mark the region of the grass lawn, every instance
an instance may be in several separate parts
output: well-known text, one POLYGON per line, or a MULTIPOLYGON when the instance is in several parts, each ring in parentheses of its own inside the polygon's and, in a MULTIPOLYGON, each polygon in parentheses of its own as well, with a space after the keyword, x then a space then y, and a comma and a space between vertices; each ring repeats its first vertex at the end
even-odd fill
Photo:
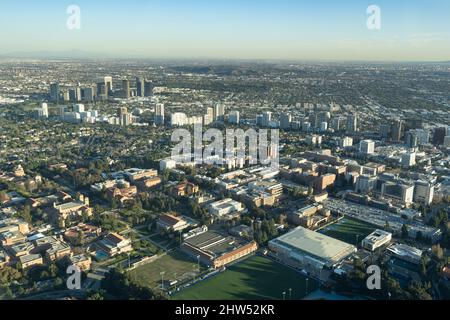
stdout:
POLYGON ((180 251, 175 251, 163 256, 152 262, 130 271, 130 274, 133 280, 141 285, 149 287, 153 289, 160 287, 161 281, 161 272, 165 272, 164 277, 165 280, 174 280, 176 272, 176 278, 180 280, 193 277, 196 272, 198 266, 196 262, 192 260, 180 251))
POLYGON ((155 234, 150 237, 149 238, 149 239, 157 244, 161 247, 167 250, 169 250, 176 247, 179 243, 179 239, 168 239, 170 238, 157 234, 155 234))
MULTIPOLYGON (((297 300, 303 298, 306 294, 306 278, 299 273, 293 270, 264 257, 258 256, 254 256, 226 269, 228 270, 185 289, 173 296, 173 299, 178 300, 255 300, 259 299, 266 300, 278 300, 283 298, 282 292, 286 292, 286 299, 289 299, 289 288, 292 288, 292 299, 297 300)), ((308 279, 308 293, 317 289, 318 285, 314 280, 308 279)))
POLYGON ((377 227, 368 223, 346 217, 335 223, 330 225, 319 231, 321 233, 342 241, 355 245, 357 240, 360 242, 371 233, 377 229, 377 227))

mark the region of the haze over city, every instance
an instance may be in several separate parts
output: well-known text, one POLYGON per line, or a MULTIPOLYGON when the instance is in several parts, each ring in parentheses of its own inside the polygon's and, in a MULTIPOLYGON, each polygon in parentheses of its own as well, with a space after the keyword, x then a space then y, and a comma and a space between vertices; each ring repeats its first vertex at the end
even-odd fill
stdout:
POLYGON ((81 56, 120 58, 204 58, 227 59, 344 60, 432 61, 446 61, 450 59, 450 21, 448 17, 450 2, 443 0, 419 1, 392 1, 382 0, 373 2, 352 0, 338 1, 247 0, 215 1, 198 0, 190 1, 173 0, 165 1, 64 1, 33 1, 28 0, 2 3, 0 13, 0 56, 41 56, 45 53, 73 57, 81 56), (72 31, 66 27, 67 7, 73 4, 81 9, 81 29, 72 31), (366 11, 371 4, 381 8, 381 29, 372 31, 365 26, 369 15, 366 11))

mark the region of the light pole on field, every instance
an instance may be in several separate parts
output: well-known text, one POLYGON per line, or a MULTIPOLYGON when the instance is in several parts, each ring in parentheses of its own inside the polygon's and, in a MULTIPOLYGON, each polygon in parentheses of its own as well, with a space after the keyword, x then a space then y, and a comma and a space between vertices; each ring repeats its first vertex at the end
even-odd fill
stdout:
POLYGON ((283 298, 283 300, 285 300, 286 292, 284 292, 286 291, 282 292, 283 298))
POLYGON ((306 286, 305 288, 306 292, 306 296, 308 293, 308 282, 309 278, 306 278, 306 286))
POLYGON ((175 285, 175 292, 177 288, 177 273, 174 273, 175 285))
POLYGON ((164 290, 164 276, 165 272, 164 271, 160 273, 161 277, 161 289, 164 290))

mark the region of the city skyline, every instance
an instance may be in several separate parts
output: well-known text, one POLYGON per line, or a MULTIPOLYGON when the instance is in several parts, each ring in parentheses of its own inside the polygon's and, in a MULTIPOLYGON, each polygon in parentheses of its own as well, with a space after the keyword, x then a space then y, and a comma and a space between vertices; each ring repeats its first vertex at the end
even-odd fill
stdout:
POLYGON ((0 56, 51 55, 116 58, 225 59, 306 60, 422 61, 450 61, 450 23, 447 17, 450 5, 444 1, 400 1, 393 3, 384 0, 373 2, 348 0, 337 4, 329 0, 314 4, 303 1, 233 1, 209 3, 202 0, 186 2, 176 0, 143 2, 135 0, 126 3, 98 1, 94 3, 85 1, 53 3, 49 1, 34 2, 26 1, 3 4, 0 13, 0 35, 2 39, 0 46, 0 56), (366 26, 369 15, 366 8, 376 4, 381 10, 381 25, 379 30, 371 30, 366 26), (66 12, 69 5, 76 5, 81 9, 80 29, 70 30, 67 26, 67 20, 72 15, 66 12), (19 8, 28 8, 25 13, 19 8))

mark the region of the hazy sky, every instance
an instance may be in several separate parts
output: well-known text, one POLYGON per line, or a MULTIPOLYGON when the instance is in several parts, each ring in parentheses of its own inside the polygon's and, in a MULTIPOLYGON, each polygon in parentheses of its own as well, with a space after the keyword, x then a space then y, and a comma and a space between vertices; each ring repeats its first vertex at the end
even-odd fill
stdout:
POLYGON ((0 5, 0 54, 13 52, 54 51, 80 50, 95 53, 107 53, 113 57, 183 58, 306 59, 421 60, 450 60, 450 0, 444 0, 295 0, 140 0, 117 1, 113 0, 79 0, 67 1, 25 0, 7 1, 1 0, 0 5), (373 3, 381 8, 381 30, 369 30, 366 25, 367 17, 366 8, 373 3), (66 11, 70 4, 78 5, 81 10, 81 30, 69 30, 66 25, 69 15, 66 11))

